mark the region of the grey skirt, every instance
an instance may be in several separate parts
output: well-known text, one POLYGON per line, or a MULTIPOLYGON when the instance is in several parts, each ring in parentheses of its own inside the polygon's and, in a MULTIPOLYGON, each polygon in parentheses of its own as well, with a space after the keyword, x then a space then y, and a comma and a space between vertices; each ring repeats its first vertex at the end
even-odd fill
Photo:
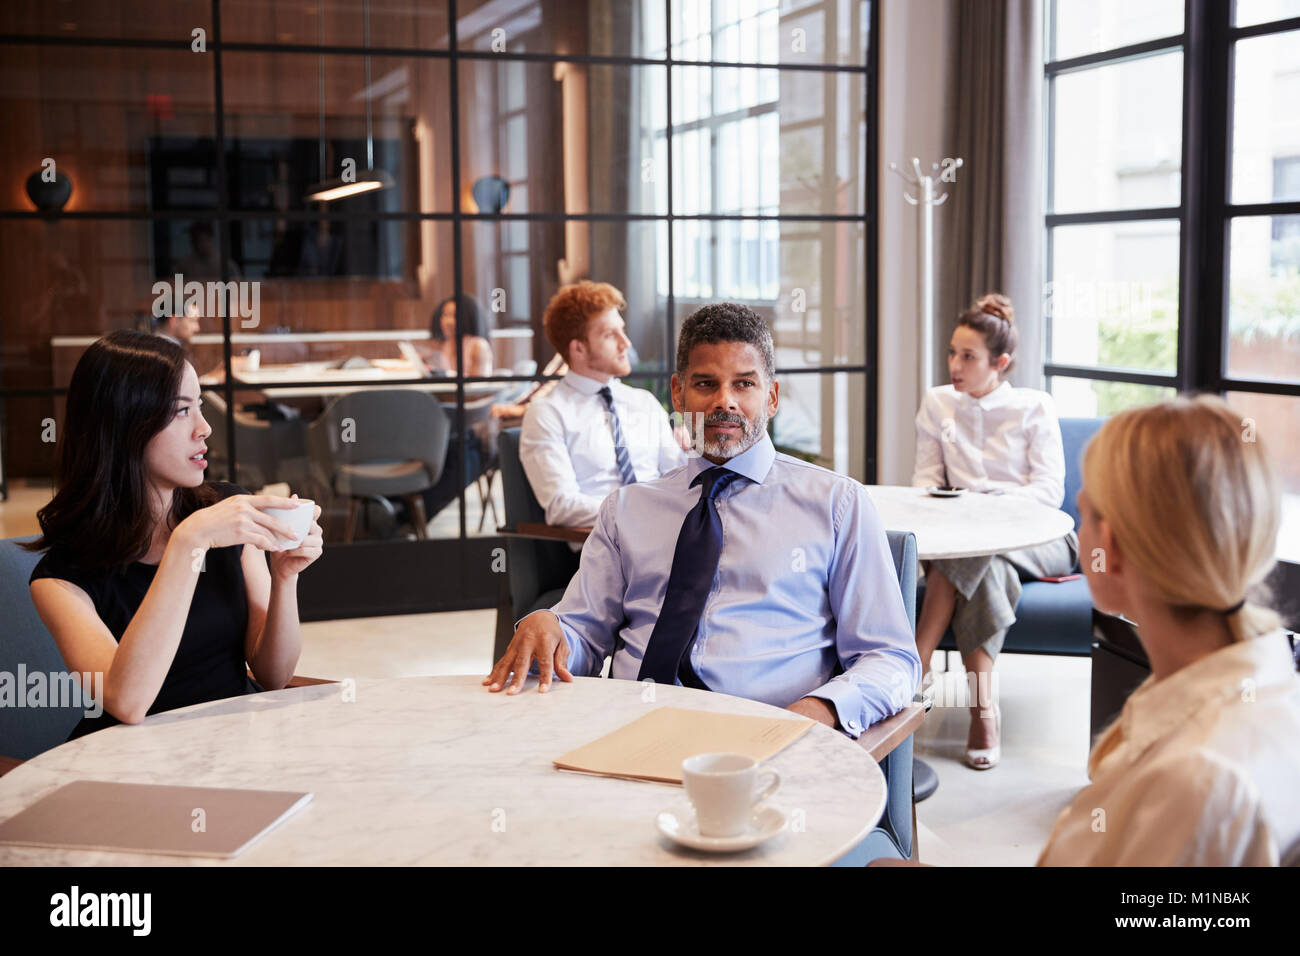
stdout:
POLYGON ((951 628, 959 651, 964 658, 981 648, 993 659, 1000 651, 1008 629, 1015 620, 1015 610, 1022 592, 1022 582, 1043 577, 1068 575, 1074 571, 1078 555, 1077 533, 1071 531, 1068 535, 1040 546, 998 554, 966 558, 938 559, 925 562, 929 570, 938 571, 952 583, 956 592, 951 628))

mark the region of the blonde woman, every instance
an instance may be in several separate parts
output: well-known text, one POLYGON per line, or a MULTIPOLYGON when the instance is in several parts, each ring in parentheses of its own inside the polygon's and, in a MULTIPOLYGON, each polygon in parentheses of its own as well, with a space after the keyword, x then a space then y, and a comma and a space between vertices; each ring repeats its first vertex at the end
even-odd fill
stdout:
POLYGON ((1042 865, 1271 865, 1300 862, 1300 681, 1277 615, 1247 597, 1272 569, 1280 519, 1280 482, 1264 447, 1220 399, 1201 395, 1125 412, 1108 421, 1085 450, 1080 496, 1082 562, 1096 607, 1132 620, 1153 669, 1091 751, 1087 770, 1092 781, 1060 816, 1038 862, 1042 865))
MULTIPOLYGON (((1013 387, 1004 377, 1013 364, 1018 341, 1012 303, 1006 296, 994 293, 980 297, 961 316, 949 344, 948 362, 951 383, 928 391, 916 418, 917 455, 912 484, 917 487, 950 486, 977 492, 1018 495, 1059 509, 1063 501, 1065 471, 1061 432, 1051 396, 1039 390, 1013 387)), ((1077 537, 1073 533, 1038 547, 985 556, 925 561, 926 591, 915 634, 925 683, 929 681, 929 662, 950 624, 966 670, 976 676, 976 693, 972 705, 965 762, 976 770, 992 769, 1000 759, 1000 712, 992 695, 992 670, 1020 598, 1022 581, 1072 573, 1078 554, 1077 537)))

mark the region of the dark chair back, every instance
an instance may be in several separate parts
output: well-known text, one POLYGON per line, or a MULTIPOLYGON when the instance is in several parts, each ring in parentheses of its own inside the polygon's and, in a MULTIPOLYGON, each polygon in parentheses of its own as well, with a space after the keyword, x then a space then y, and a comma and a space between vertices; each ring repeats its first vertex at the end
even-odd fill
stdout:
MULTIPOLYGON (((578 568, 579 553, 572 551, 566 543, 517 538, 506 538, 507 568, 510 594, 515 614, 520 617, 536 609, 535 604, 541 596, 557 589, 565 589, 578 568)), ((535 497, 521 463, 519 452, 520 429, 513 428, 501 431, 498 443, 506 524, 516 527, 522 522, 545 523, 545 512, 535 497)))
POLYGON ((79 693, 67 695, 77 705, 57 706, 56 695, 66 673, 66 666, 54 641, 32 604, 28 583, 31 572, 42 555, 24 550, 20 545, 33 537, 0 540, 0 614, 5 622, 0 637, 0 671, 12 676, 15 691, 28 704, 28 688, 34 686, 29 677, 39 674, 45 686, 44 706, 0 706, 0 755, 25 760, 64 742, 83 714, 79 693))
MULTIPOLYGON (((894 749, 880 764, 887 783, 887 798, 885 810, 873 835, 888 837, 894 851, 903 859, 911 858, 914 838, 913 825, 913 735, 894 749)), ((914 638, 916 623, 916 600, 918 565, 916 539, 912 532, 886 531, 887 537, 897 573, 908 620, 914 638)), ((877 841, 870 841, 868 859, 887 855, 880 846, 873 846, 877 841)))
POLYGON ((1059 421, 1062 435, 1065 464, 1064 501, 1061 509, 1071 515, 1078 530, 1080 519, 1076 501, 1077 494, 1081 486, 1081 458, 1083 450, 1087 443, 1107 419, 1101 418, 1064 418, 1059 421))

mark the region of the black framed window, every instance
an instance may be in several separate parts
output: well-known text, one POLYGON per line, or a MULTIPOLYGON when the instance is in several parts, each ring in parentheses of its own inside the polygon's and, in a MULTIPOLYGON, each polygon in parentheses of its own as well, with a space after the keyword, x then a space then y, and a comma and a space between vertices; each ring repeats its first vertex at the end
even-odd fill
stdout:
MULTIPOLYGON (((370 503, 359 516, 354 546, 339 545, 348 503, 330 503, 327 548, 302 601, 323 616, 484 606, 496 600, 491 555, 501 511, 499 482, 491 484, 490 444, 466 451, 490 403, 525 391, 553 355, 540 326, 545 303, 562 283, 585 277, 609 281, 624 291, 636 358, 630 381, 666 398, 679 323, 700 303, 726 297, 746 301, 772 322, 785 389, 774 435, 782 448, 869 481, 875 472, 875 48, 877 5, 863 0, 543 0, 505 5, 476 0, 183 0, 89 0, 57 4, 17 0, 0 11, 0 124, 6 133, 0 164, 14 188, 0 195, 0 240, 7 246, 0 388, 7 476, 49 476, 53 447, 40 439, 42 423, 61 414, 61 397, 80 348, 110 329, 149 325, 153 283, 178 271, 216 282, 258 283, 259 321, 203 314, 192 354, 224 425, 212 475, 255 483, 271 468, 296 491, 314 494, 312 451, 301 435, 278 441, 273 457, 297 458, 301 470, 264 458, 249 415, 282 430, 285 409, 306 428, 332 400, 306 365, 355 365, 356 376, 331 384, 374 393, 374 373, 400 365, 399 341, 426 352, 437 347, 437 307, 446 297, 472 295, 481 307, 474 321, 457 309, 455 343, 477 334, 490 343, 490 366, 473 374, 454 363, 440 386, 453 439, 451 496, 428 521, 430 540, 414 541, 401 504, 370 503), (73 181, 72 197, 59 209, 36 210, 20 186, 47 156, 73 181), (383 188, 326 203, 313 198, 350 162, 383 188), (377 583, 360 595, 347 584, 360 576, 377 583)), ((408 387, 427 383, 413 374, 384 384, 408 387)))
POLYGON ((1282 0, 1152 0, 1124 4, 1046 0, 1046 116, 1047 381, 1064 415, 1104 415, 1183 390, 1223 393, 1243 415, 1244 425, 1266 433, 1282 467, 1287 508, 1300 515, 1300 459, 1289 453, 1300 439, 1300 128, 1293 105, 1300 94, 1300 10, 1282 0))

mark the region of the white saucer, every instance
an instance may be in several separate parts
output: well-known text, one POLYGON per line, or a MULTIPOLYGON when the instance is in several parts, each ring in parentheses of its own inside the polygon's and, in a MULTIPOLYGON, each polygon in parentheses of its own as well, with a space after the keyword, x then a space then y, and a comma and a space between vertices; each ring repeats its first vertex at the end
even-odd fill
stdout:
POLYGON ((708 837, 700 834, 694 808, 688 800, 682 800, 657 814, 655 823, 659 832, 681 845, 698 850, 718 852, 728 852, 749 849, 771 838, 784 829, 787 822, 787 814, 776 808, 762 803, 755 807, 748 825, 743 833, 729 837, 708 837))
POLYGON ((942 489, 937 486, 931 486, 926 489, 931 496, 940 497, 955 497, 964 494, 966 489, 962 488, 952 489, 942 489))

